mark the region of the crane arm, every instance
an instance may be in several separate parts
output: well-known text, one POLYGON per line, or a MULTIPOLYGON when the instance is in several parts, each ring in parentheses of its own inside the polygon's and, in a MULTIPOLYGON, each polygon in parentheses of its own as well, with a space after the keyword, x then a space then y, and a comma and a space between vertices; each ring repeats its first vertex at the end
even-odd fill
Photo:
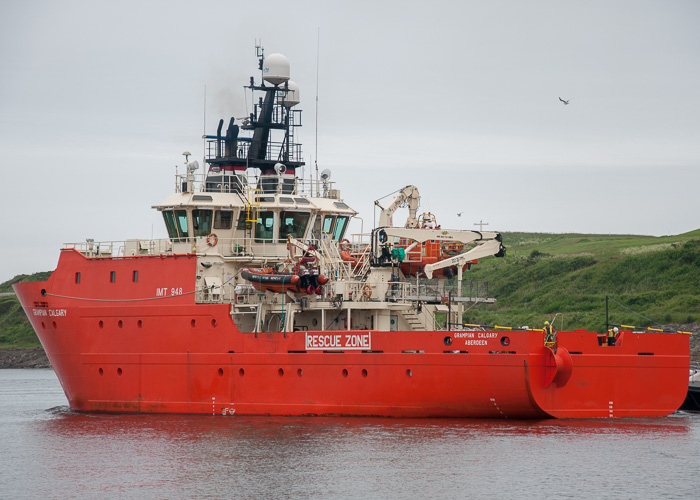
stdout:
POLYGON ((457 242, 467 244, 475 241, 495 239, 501 241, 500 233, 496 232, 483 232, 464 230, 421 229, 386 227, 377 227, 376 233, 382 242, 387 241, 389 237, 397 237, 405 239, 409 239, 421 243, 430 240, 435 240, 445 242, 457 242))
POLYGON ((287 236, 288 244, 290 251, 290 256, 294 257, 291 246, 298 248, 304 252, 304 254, 308 255, 317 259, 321 259, 321 255, 309 245, 302 242, 298 240, 290 235, 287 236))
POLYGON ((462 254, 442 260, 433 264, 428 264, 424 266, 424 271, 428 279, 432 279, 433 273, 436 270, 452 266, 462 267, 470 261, 481 258, 494 255, 498 257, 504 256, 506 251, 499 240, 493 239, 488 240, 478 241, 476 247, 462 254))
POLYGON ((418 190, 415 186, 409 185, 400 190, 399 192, 385 208, 380 205, 377 199, 374 204, 381 209, 379 220, 379 226, 393 226, 393 222, 392 218, 395 211, 405 203, 408 203, 409 215, 405 225, 406 228, 413 228, 417 227, 417 212, 420 199, 420 195, 418 190))

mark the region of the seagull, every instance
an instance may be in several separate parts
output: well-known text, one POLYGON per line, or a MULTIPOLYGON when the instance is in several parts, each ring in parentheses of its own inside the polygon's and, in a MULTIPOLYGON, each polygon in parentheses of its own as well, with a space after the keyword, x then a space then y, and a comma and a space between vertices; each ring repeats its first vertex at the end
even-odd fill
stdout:
POLYGON ((560 96, 559 99, 563 104, 564 102, 564 105, 568 105, 571 99, 567 100, 563 100, 560 96))
POLYGON ((458 214, 457 212, 457 216, 460 217, 462 216, 463 212, 459 212, 458 214))

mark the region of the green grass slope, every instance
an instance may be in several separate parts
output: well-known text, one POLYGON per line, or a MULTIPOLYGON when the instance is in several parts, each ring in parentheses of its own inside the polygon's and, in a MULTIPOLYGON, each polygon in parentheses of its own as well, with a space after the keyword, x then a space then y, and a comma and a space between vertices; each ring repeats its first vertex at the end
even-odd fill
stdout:
POLYGON ((506 257, 484 259, 463 278, 489 282, 489 295, 497 298, 497 304, 489 306, 474 305, 465 315, 465 322, 509 326, 539 326, 557 313, 557 329, 585 328, 600 331, 605 328, 605 297, 610 295, 610 322, 643 327, 666 323, 689 323, 700 320, 700 230, 680 235, 661 237, 622 235, 544 234, 532 233, 503 233, 504 244, 508 249, 506 257))
MULTIPOLYGON (((16 296, 12 295, 0 295, 0 349, 15 348, 23 348, 38 347, 40 343, 29 322, 16 296)), ((12 279, 0 284, 0 293, 12 293, 11 285, 23 281, 39 281, 47 279, 51 272, 41 272, 31 275, 19 275, 12 279)))

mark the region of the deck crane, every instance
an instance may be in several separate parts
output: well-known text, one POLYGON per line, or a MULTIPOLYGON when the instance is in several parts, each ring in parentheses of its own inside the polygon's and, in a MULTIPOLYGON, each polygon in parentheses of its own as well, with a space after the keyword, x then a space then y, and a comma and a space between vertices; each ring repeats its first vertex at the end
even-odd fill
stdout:
POLYGON ((393 226, 393 215, 395 211, 406 203, 409 209, 409 215, 404 227, 409 228, 418 228, 417 212, 420 199, 420 195, 418 190, 415 186, 409 185, 400 190, 387 207, 385 208, 380 205, 377 199, 374 204, 379 207, 381 211, 379 219, 378 227, 389 227, 393 226))

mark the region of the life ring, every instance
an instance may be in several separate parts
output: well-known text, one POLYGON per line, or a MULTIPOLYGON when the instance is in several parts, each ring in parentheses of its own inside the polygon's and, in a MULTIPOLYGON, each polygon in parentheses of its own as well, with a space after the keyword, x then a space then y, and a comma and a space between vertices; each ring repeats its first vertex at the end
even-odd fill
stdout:
POLYGON ((368 285, 367 284, 363 286, 362 291, 362 296, 367 299, 369 299, 372 295, 372 288, 368 285))
POLYGON ((218 238, 216 234, 215 233, 211 233, 207 236, 206 241, 209 246, 215 246, 218 242, 218 238))
POLYGON ((347 252, 350 248, 350 241, 347 239, 342 239, 339 244, 339 247, 341 251, 347 252))

